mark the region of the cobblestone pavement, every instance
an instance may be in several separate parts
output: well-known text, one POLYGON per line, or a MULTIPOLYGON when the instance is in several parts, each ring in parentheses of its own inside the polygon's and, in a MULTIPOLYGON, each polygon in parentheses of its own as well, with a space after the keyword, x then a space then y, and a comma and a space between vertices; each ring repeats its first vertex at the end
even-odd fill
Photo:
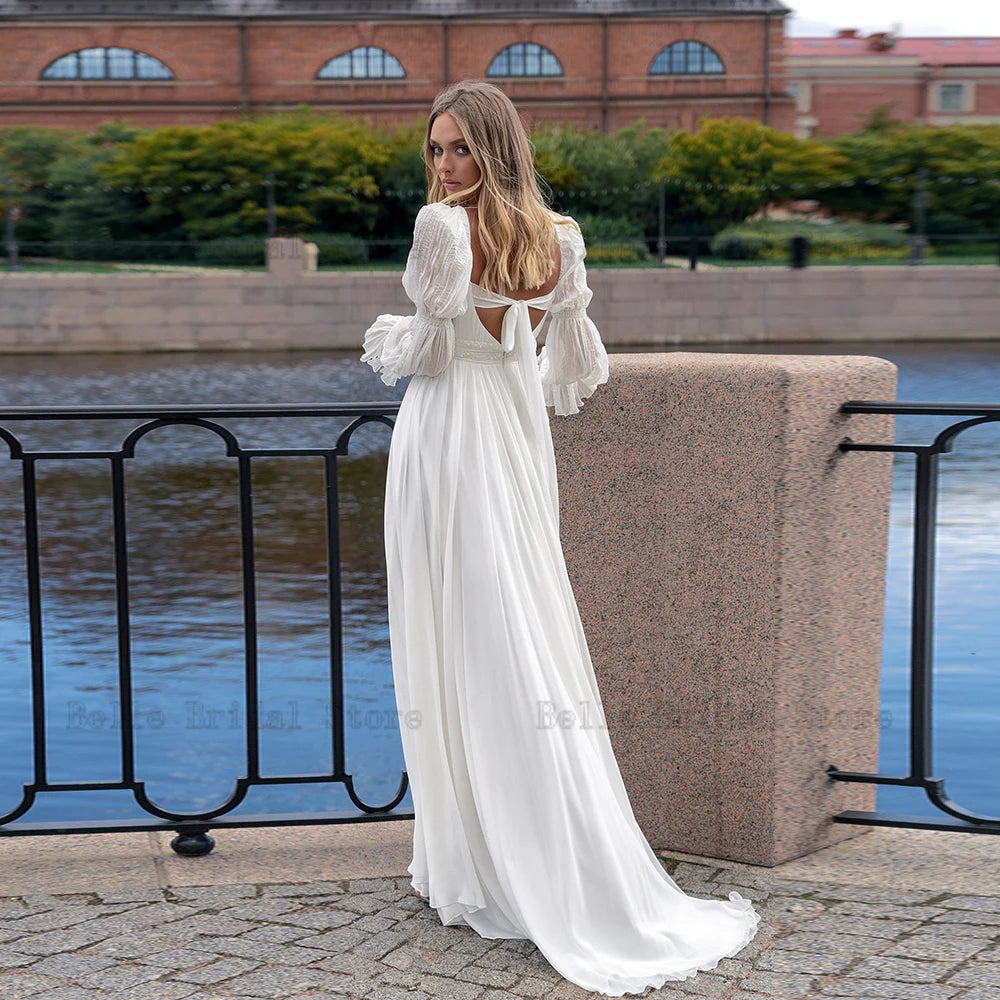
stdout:
MULTIPOLYGON (((530 942, 484 940, 468 927, 444 927, 426 903, 413 896, 407 876, 305 884, 254 884, 0 898, 0 997, 41 1000, 217 998, 355 998, 359 1000, 507 1000, 511 998, 575 998, 595 996, 561 979, 530 942)), ((827 997, 915 1000, 1000 1000, 1000 897, 805 882, 666 859, 665 866, 689 894, 725 899, 732 888, 754 899, 763 919, 756 939, 735 959, 724 959, 716 969, 643 996, 690 995, 748 1000, 827 997)))

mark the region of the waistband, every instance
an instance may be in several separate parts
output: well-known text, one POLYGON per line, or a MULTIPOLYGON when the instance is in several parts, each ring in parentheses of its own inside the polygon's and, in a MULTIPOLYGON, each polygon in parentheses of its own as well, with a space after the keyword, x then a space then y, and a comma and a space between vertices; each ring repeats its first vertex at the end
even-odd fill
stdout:
POLYGON ((454 360, 468 361, 481 364, 498 364, 509 363, 514 360, 508 352, 504 352, 498 343, 495 348, 489 345, 463 341, 456 341, 453 356, 454 360))

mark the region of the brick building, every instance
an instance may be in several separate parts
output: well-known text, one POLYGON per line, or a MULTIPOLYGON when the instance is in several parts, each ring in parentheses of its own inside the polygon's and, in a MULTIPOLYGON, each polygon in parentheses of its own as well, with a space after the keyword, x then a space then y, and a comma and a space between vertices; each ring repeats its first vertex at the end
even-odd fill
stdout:
POLYGON ((1000 123, 1000 38, 896 37, 888 32, 862 37, 854 29, 848 29, 831 38, 790 38, 785 41, 788 79, 796 103, 795 130, 801 136, 833 134, 859 130, 867 117, 880 108, 896 119, 939 125, 966 123, 1000 123))
POLYGON ((702 116, 737 115, 790 129, 794 113, 784 77, 784 19, 789 10, 774 0, 471 0, 24 0, 0 0, 0 123, 88 128, 112 119, 147 126, 207 122, 305 105, 391 123, 409 122, 424 113, 443 84, 460 79, 486 77, 504 88, 530 119, 615 130, 643 117, 651 126, 692 128, 702 116))

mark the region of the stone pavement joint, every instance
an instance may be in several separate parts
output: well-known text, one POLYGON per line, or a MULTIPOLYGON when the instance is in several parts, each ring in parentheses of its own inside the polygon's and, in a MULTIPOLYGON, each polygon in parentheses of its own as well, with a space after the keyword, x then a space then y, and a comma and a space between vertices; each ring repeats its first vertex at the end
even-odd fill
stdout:
MULTIPOLYGON (((433 909, 413 895, 408 875, 302 883, 177 886, 168 889, 27 894, 0 899, 0 996, 30 1000, 145 1000, 227 1000, 344 997, 359 1000, 571 1000, 595 996, 560 978, 530 941, 485 940, 465 926, 443 927, 433 909)), ((738 957, 723 960, 715 970, 644 993, 644 997, 717 997, 726 1000, 847 1000, 1000 1000, 1000 896, 785 879, 773 871, 722 867, 663 857, 665 867, 690 894, 725 899, 732 888, 752 897, 763 918, 757 937, 738 957)))

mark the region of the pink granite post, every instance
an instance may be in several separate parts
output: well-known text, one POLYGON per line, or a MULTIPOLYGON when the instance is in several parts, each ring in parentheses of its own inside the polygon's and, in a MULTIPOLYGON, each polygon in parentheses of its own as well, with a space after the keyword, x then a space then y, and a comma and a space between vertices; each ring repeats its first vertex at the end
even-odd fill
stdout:
POLYGON ((610 378, 573 418, 551 418, 559 473, 562 539, 595 666, 613 745, 640 825, 653 847, 771 866, 865 831, 829 819, 844 809, 874 809, 874 786, 833 782, 824 775, 829 763, 850 771, 876 771, 879 734, 879 672, 891 464, 889 455, 838 451, 842 440, 890 441, 891 417, 840 415, 839 405, 849 399, 894 399, 895 366, 876 358, 671 353, 612 355, 610 378))
POLYGON ((317 268, 316 244, 305 242, 301 237, 272 237, 267 240, 267 267, 270 274, 292 281, 300 277, 306 272, 315 272, 317 268))

